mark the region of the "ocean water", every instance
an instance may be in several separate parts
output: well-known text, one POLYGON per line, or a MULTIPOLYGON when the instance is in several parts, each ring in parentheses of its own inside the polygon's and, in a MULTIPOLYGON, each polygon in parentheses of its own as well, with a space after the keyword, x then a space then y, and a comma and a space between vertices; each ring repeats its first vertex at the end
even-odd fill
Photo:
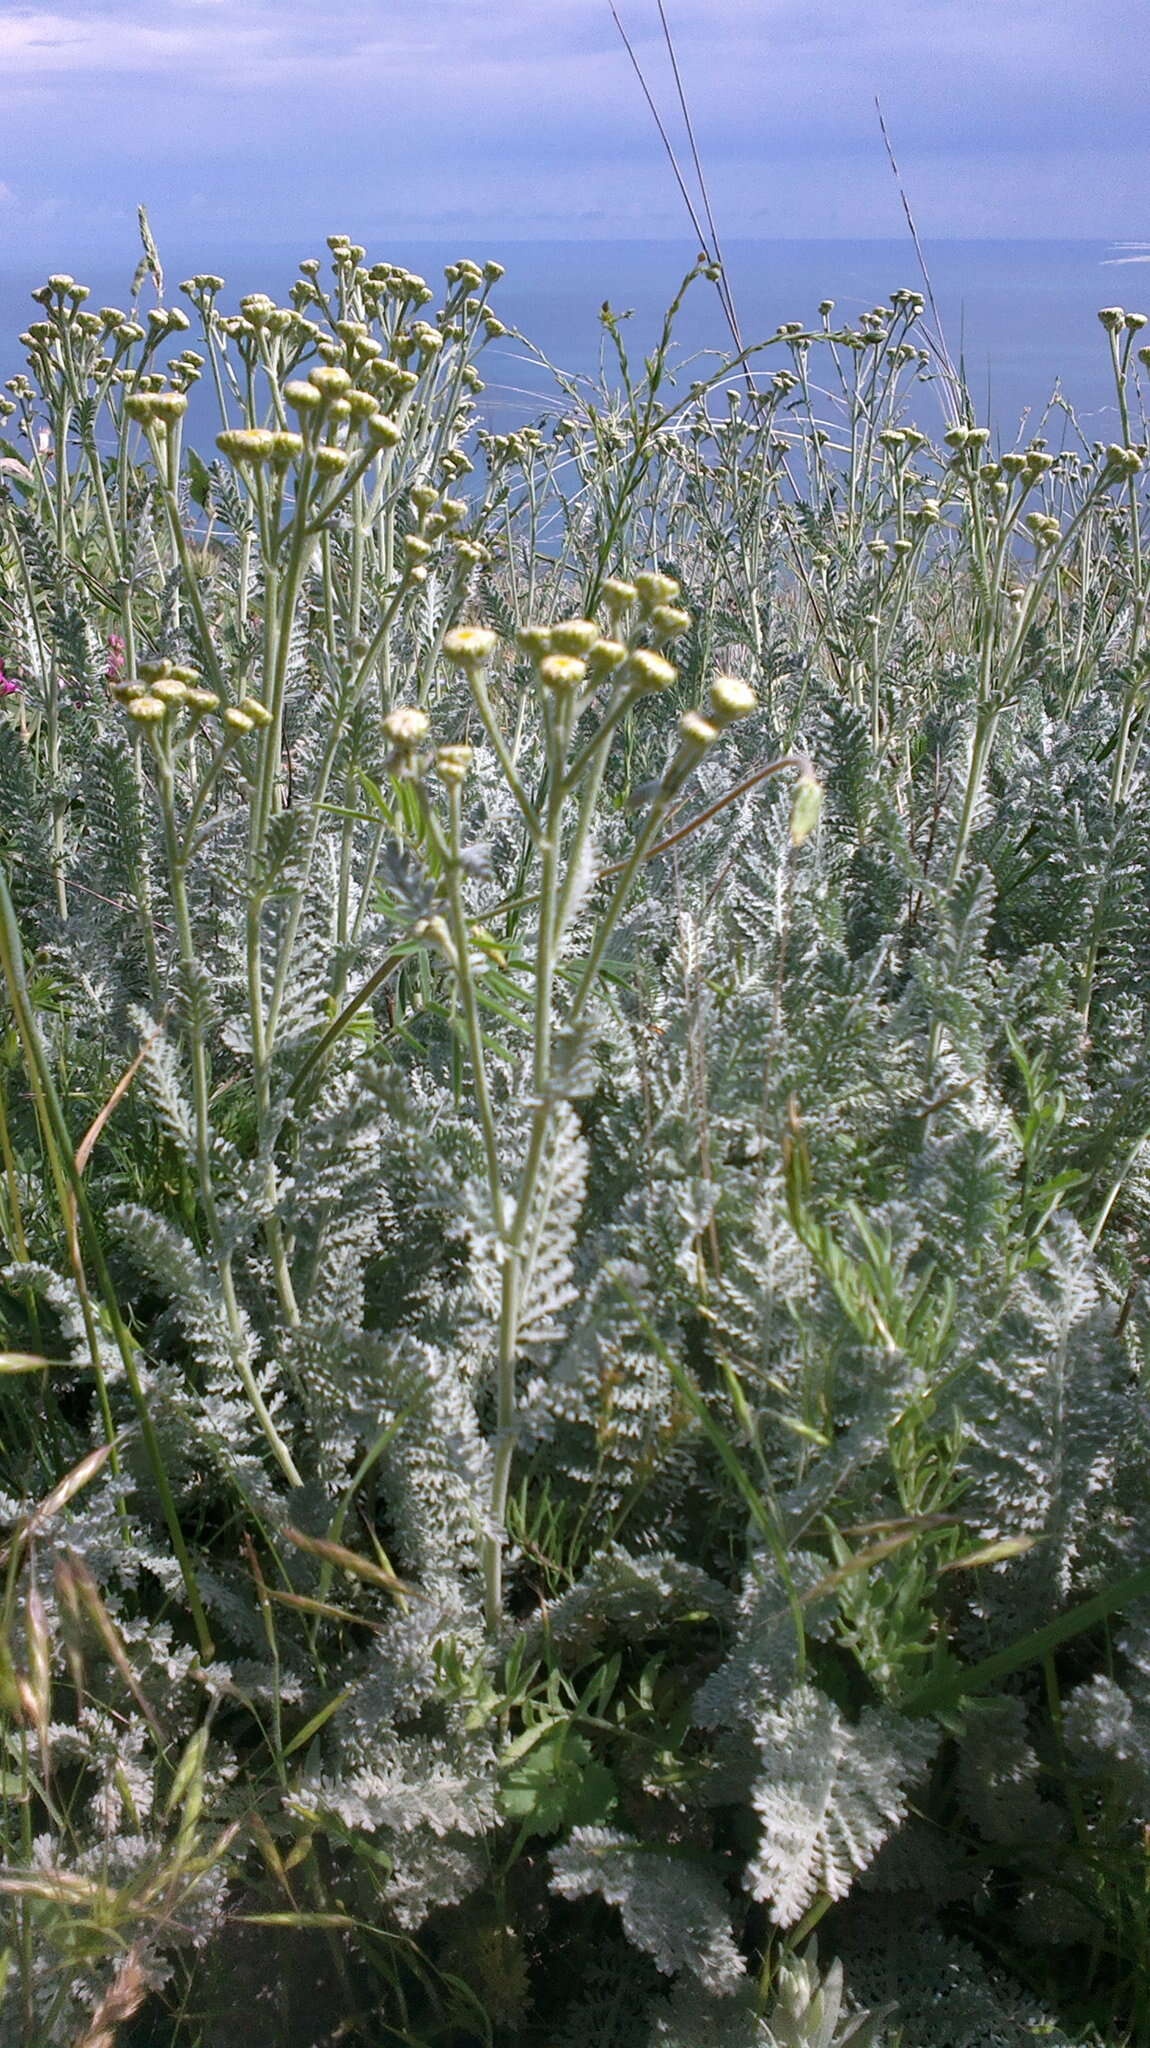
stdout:
MULTIPOLYGON (((948 349, 964 370, 978 413, 1006 447, 1021 433, 1037 431, 1053 392, 1060 391, 1086 439, 1113 438, 1118 426, 1106 339, 1096 319, 1098 307, 1119 303, 1150 311, 1150 247, 1083 241, 983 241, 928 243, 926 261, 948 349)), ((578 376, 595 376, 602 354, 601 304, 630 315, 623 330, 635 362, 657 338, 663 312, 696 254, 692 243, 626 241, 516 242, 478 248, 401 240, 370 249, 369 259, 403 262, 439 286, 444 263, 463 255, 499 258, 507 269, 491 300, 502 319, 531 340, 533 351, 511 340, 491 346, 484 356, 486 417, 495 428, 523 422, 560 402, 538 354, 578 376)), ((923 287, 915 250, 907 240, 735 241, 726 246, 726 264, 745 343, 766 339, 783 320, 815 321, 821 299, 836 301, 835 320, 851 320, 901 286, 923 287)), ((299 256, 325 251, 282 247, 227 249, 217 245, 164 250, 168 288, 199 268, 226 275, 231 297, 256 288, 284 294, 299 256)), ((713 284, 695 282, 676 324, 676 355, 685 383, 708 372, 732 346, 713 284)), ((23 367, 17 336, 36 313, 28 294, 41 277, 9 256, 0 266, 0 378, 23 367)), ((58 265, 92 287, 93 303, 126 303, 136 251, 129 247, 120 266, 62 245, 58 265)), ((1075 432, 1063 406, 1048 414, 1043 429, 1054 447, 1075 432)), ((940 424, 936 395, 928 389, 915 395, 914 411, 927 431, 940 424)), ((766 352, 764 365, 789 360, 783 352, 766 352)))

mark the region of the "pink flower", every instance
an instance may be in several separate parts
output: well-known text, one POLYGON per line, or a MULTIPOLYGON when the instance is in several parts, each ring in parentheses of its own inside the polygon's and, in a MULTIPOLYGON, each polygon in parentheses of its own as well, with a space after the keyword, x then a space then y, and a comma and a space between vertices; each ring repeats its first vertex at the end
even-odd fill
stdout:
POLYGON ((0 658, 0 696, 8 696, 19 693, 21 686, 18 680, 6 673, 2 658, 0 658))
POLYGON ((118 632, 110 632, 107 639, 107 663, 104 675, 109 682, 121 681, 124 674, 126 649, 123 637, 118 632))

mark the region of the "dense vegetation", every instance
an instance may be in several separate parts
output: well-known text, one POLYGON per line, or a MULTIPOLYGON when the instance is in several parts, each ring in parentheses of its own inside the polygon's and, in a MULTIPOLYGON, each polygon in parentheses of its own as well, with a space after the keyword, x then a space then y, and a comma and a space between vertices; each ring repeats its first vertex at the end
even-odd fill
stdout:
POLYGON ((432 322, 430 286, 337 237, 280 306, 199 275, 170 303, 150 244, 127 311, 92 308, 68 276, 44 287, 0 448, 0 963, 5 989, 0 1098, 0 1512, 6 1525, 0 1658, 0 2041, 108 2048, 412 2043, 412 2048, 962 2048, 1033 2041, 1150 2043, 1150 1329, 1144 1283, 1150 1214, 1150 675, 1137 316, 1103 312, 1120 424, 1114 445, 1086 445, 1064 407, 1019 449, 996 447, 903 290, 847 328, 831 307, 694 385, 675 381, 671 322, 641 367, 607 308, 603 388, 565 377, 541 426, 485 434, 475 411, 499 265, 453 264, 432 322), (219 441, 185 431, 213 390, 219 441))

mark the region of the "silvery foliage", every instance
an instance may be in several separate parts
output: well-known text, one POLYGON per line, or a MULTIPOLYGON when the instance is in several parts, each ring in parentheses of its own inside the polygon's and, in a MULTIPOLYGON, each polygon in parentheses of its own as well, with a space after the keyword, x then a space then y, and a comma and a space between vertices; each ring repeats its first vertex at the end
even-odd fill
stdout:
POLYGON ((619 1910, 628 1940, 651 1956, 659 1969, 669 1976, 687 1968, 708 1991, 723 1993, 735 1990, 745 1975, 745 1965, 732 1936, 728 1900, 718 1878, 686 1856, 678 1857, 611 1829, 580 1827, 551 1855, 553 1891, 573 1900, 597 1893, 619 1910))

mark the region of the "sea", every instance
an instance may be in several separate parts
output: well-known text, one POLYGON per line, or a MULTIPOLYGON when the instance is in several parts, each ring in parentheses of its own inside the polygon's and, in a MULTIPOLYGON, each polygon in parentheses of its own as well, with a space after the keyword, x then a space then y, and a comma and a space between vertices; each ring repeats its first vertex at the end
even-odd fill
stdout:
MULTIPOLYGON (((926 242, 920 254, 907 238, 869 240, 734 240, 724 247, 725 267, 744 343, 764 341, 787 319, 816 324, 819 302, 835 300, 834 324, 850 322, 901 287, 927 290, 950 358, 960 364, 977 413, 1003 448, 1041 431, 1051 447, 1116 437, 1117 414, 1107 341, 1096 315, 1104 305, 1150 311, 1150 244, 1078 240, 954 240, 926 242)), ((491 303, 514 334, 488 348, 483 358, 485 421, 497 431, 538 418, 564 405, 548 364, 582 379, 612 373, 600 312, 605 302, 623 319, 621 331, 636 364, 658 338, 664 312, 697 253, 693 243, 664 240, 501 241, 495 236, 479 247, 398 238, 369 248, 368 259, 401 262, 439 288, 444 265, 461 256, 502 261, 506 270, 491 303)), ((301 255, 326 255, 325 249, 281 245, 226 247, 211 244, 162 249, 169 299, 181 278, 208 269, 228 278, 227 302, 252 289, 285 294, 301 255)), ((734 347, 714 283, 694 281, 675 325, 674 363, 683 387, 716 369, 734 347)), ((0 379, 24 367, 17 335, 38 312, 28 294, 44 277, 10 250, 0 255, 0 379)), ((127 304, 137 250, 126 246, 121 262, 70 245, 64 232, 52 268, 68 271, 92 288, 92 304, 127 304)), ((918 388, 909 416, 929 432, 942 424, 939 390, 918 388)), ((789 361, 784 352, 769 350, 759 359, 766 368, 789 361)))

